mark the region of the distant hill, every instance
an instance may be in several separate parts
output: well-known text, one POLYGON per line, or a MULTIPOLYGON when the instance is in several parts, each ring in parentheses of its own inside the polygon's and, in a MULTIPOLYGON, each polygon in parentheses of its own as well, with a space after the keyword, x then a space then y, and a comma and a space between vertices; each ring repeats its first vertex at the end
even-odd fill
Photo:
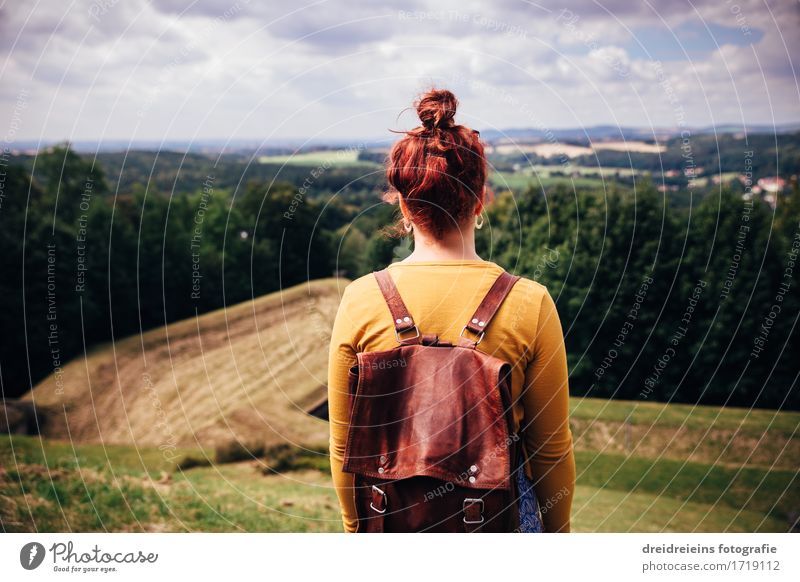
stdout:
MULTIPOLYGON (((73 150, 84 153, 139 151, 157 151, 190 152, 198 154, 237 154, 247 156, 285 155, 297 151, 315 151, 328 148, 332 149, 363 148, 371 149, 388 147, 395 139, 390 135, 378 137, 346 138, 240 139, 230 137, 162 140, 125 140, 121 139, 87 140, 72 140, 73 150)), ((660 139, 678 136, 683 129, 689 129, 692 135, 739 133, 744 131, 744 125, 731 123, 709 126, 684 128, 674 127, 643 127, 604 125, 544 129, 527 127, 479 128, 483 139, 490 142, 506 139, 518 140, 619 140, 652 140, 655 136, 660 139)), ((746 127, 748 134, 782 134, 800 131, 800 122, 778 124, 752 124, 746 127)), ((64 140, 18 140, 15 144, 15 151, 31 153, 53 145, 64 140)))
POLYGON ((324 278, 266 296, 97 347, 63 367, 63 395, 57 394, 55 377, 49 377, 21 399, 30 400, 46 412, 42 432, 45 436, 76 441, 156 446, 160 448, 191 446, 211 447, 235 439, 268 443, 285 442, 316 446, 327 442, 328 424, 306 413, 325 402, 327 353, 330 331, 345 280, 324 278))
MULTIPOLYGON (((481 137, 485 140, 491 142, 513 141, 515 142, 532 140, 539 141, 575 141, 583 143, 590 141, 619 140, 631 141, 644 140, 653 140, 657 138, 661 141, 681 135, 681 131, 688 129, 693 136, 706 135, 737 134, 745 132, 744 126, 729 124, 727 125, 685 128, 673 127, 632 127, 608 125, 568 128, 541 129, 537 128, 515 128, 481 131, 481 137)), ((768 135, 793 133, 800 130, 800 123, 773 125, 752 125, 745 127, 749 135, 763 134, 768 135)))

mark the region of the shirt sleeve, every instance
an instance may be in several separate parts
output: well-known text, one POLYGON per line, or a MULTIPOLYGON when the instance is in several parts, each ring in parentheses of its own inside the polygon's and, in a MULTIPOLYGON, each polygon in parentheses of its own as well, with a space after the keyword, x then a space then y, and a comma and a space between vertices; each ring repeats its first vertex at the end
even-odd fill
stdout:
POLYGON ((349 418, 348 385, 348 371, 357 361, 353 338, 354 323, 348 311, 349 299, 348 288, 345 288, 333 326, 329 352, 328 371, 328 397, 330 433, 329 447, 332 478, 341 508, 343 525, 346 532, 355 532, 357 523, 357 515, 354 502, 353 475, 342 471, 349 418))
POLYGON ((536 494, 541 510, 544 529, 548 532, 570 532, 570 516, 576 476, 572 434, 569 425, 569 400, 568 369, 562 327, 555 304, 549 292, 545 290, 541 303, 532 358, 525 371, 525 383, 522 396, 524 414, 522 427, 523 439, 536 494))

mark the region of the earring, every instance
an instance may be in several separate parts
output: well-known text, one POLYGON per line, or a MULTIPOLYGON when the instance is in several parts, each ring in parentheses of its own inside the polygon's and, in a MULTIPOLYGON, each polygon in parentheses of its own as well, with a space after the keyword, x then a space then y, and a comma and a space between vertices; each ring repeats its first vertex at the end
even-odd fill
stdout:
POLYGON ((413 228, 411 222, 407 220, 403 220, 403 226, 406 232, 410 233, 410 231, 411 233, 413 228))
POLYGON ((484 223, 484 219, 482 214, 480 214, 475 216, 475 225, 476 229, 480 229, 483 227, 484 223))

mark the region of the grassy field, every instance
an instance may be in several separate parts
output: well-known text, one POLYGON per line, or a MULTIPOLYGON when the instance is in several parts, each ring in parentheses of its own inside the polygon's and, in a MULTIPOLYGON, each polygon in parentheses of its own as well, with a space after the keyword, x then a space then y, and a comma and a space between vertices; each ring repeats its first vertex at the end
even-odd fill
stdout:
POLYGON ((324 150, 309 152, 305 152, 289 155, 262 156, 258 159, 259 163, 266 164, 281 164, 320 167, 349 167, 356 166, 373 167, 381 165, 374 162, 361 160, 358 159, 359 150, 354 149, 344 149, 340 150, 324 150))
MULTIPOLYGON (((169 455, 155 447, 90 444, 23 436, 3 436, 0 442, 0 521, 5 531, 340 531, 338 504, 329 478, 329 467, 324 447, 305 449, 270 448, 218 459, 212 449, 182 448, 169 455)), ((655 404, 640 404, 586 399, 573 402, 572 421, 576 444, 578 484, 573 510, 574 531, 789 531, 797 520, 800 501, 795 435, 800 421, 800 414, 655 404), (791 447, 793 463, 782 453, 770 461, 771 448, 755 455, 725 454, 725 462, 699 462, 681 458, 685 444, 665 442, 661 433, 646 435, 646 428, 673 430, 683 426, 695 430, 740 428, 729 450, 738 450, 737 438, 783 438, 791 447), (625 444, 630 452, 616 452, 614 430, 619 422, 637 429, 625 444), (587 421, 594 427, 605 426, 606 441, 588 437, 587 421), (650 439, 662 446, 645 445, 650 439)), ((712 439, 696 448, 717 447, 712 439)))
MULTIPOLYGON (((280 474, 262 474, 268 465, 264 458, 224 464, 213 464, 182 470, 156 448, 137 448, 121 445, 74 444, 23 436, 2 436, 0 448, 0 521, 4 532, 33 531, 129 531, 142 532, 185 531, 337 531, 339 524, 326 458, 321 453, 306 453, 311 462, 299 463, 296 471, 282 463, 280 474)), ((204 452, 198 449, 181 449, 181 457, 203 458, 204 452)))
POLYGON ((541 177, 546 178, 555 177, 559 177, 559 174, 570 173, 576 173, 582 176, 601 175, 604 177, 614 176, 618 175, 628 177, 641 174, 644 172, 632 168, 598 167, 592 167, 572 165, 566 168, 561 165, 534 165, 532 166, 525 166, 517 173, 533 177, 541 177))
POLYGON ((600 178, 559 176, 542 175, 536 176, 520 172, 493 172, 490 177, 490 183, 493 188, 502 190, 507 189, 518 193, 532 187, 537 189, 553 187, 562 183, 570 188, 609 188, 613 182, 613 178, 604 180, 600 178))
POLYGON ((768 470, 778 469, 797 470, 800 457, 800 414, 730 407, 722 409, 717 407, 591 399, 572 399, 571 426, 577 442, 584 448, 609 453, 625 454, 639 457, 683 460, 719 466, 739 466, 758 467, 768 470))

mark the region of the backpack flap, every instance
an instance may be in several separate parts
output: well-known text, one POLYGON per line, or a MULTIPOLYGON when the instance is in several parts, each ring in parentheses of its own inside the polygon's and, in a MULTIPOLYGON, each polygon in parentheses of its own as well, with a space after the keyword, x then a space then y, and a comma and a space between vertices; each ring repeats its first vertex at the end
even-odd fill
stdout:
POLYGON ((442 346, 404 345, 388 351, 359 353, 357 373, 343 467, 344 471, 383 480, 396 480, 419 476, 436 478, 459 486, 476 489, 509 489, 511 485, 508 382, 509 366, 498 359, 473 349, 442 346))

